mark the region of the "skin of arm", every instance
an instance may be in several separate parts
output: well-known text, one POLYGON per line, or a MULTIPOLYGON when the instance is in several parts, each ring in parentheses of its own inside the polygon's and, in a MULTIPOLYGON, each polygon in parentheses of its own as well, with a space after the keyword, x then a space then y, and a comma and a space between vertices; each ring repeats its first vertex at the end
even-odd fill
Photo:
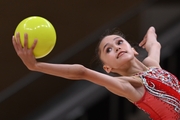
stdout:
POLYGON ((160 55, 161 45, 157 40, 157 36, 155 32, 155 28, 154 27, 150 27, 147 32, 144 38, 140 43, 139 46, 143 47, 148 53, 148 55, 143 61, 144 64, 149 67, 157 67, 161 68, 159 64, 160 60, 160 55))
POLYGON ((28 36, 26 33, 24 36, 24 46, 23 48, 20 42, 20 35, 19 33, 15 36, 13 36, 12 40, 15 50, 17 54, 25 65, 29 70, 36 71, 52 75, 69 79, 74 80, 79 80, 84 79, 104 87, 106 88, 113 93, 117 95, 122 96, 131 100, 132 101, 136 101, 140 99, 141 98, 141 94, 138 92, 137 91, 133 85, 136 84, 138 84, 138 80, 137 82, 136 78, 128 77, 125 78, 121 77, 113 77, 87 68, 82 65, 76 64, 55 64, 40 62, 37 61, 34 56, 33 51, 38 41, 36 39, 34 42, 31 48, 28 48, 28 36))
POLYGON ((41 62, 37 62, 37 61, 34 56, 33 51, 38 41, 36 39, 33 44, 29 49, 28 46, 28 36, 26 33, 24 36, 24 47, 22 47, 20 40, 20 35, 18 32, 15 37, 14 35, 12 39, 13 45, 17 54, 28 69, 32 71, 36 71, 41 72, 52 75, 66 78, 71 79, 79 79, 83 78, 81 77, 83 73, 84 72, 82 68, 85 68, 81 65, 76 65, 78 64, 71 65, 57 64, 53 64, 41 62))
POLYGON ((87 68, 82 65, 76 64, 68 65, 70 64, 54 64, 39 62, 34 69, 34 71, 37 71, 45 73, 52 75, 61 77, 73 80, 81 80, 79 79, 87 80, 94 83, 104 87, 113 93, 119 96, 125 97, 131 100, 132 101, 136 101, 140 99, 141 98, 141 94, 138 93, 134 86, 139 87, 141 86, 137 86, 139 81, 135 78, 131 77, 114 77, 101 73, 98 72, 87 68))

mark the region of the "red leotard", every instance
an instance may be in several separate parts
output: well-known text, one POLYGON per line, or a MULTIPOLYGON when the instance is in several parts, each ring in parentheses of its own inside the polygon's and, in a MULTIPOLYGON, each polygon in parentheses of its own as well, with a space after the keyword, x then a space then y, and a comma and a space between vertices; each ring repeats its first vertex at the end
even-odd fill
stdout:
POLYGON ((138 75, 142 78, 144 87, 145 87, 145 92, 143 97, 137 102, 134 104, 144 111, 149 114, 151 119, 156 120, 180 120, 180 83, 176 77, 170 73, 162 69, 158 68, 150 68, 148 71, 137 74, 138 75))

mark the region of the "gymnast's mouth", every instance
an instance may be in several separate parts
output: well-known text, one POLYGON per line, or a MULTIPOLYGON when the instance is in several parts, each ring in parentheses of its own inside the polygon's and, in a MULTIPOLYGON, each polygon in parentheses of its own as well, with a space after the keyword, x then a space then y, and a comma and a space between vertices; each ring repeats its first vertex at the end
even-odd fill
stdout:
POLYGON ((117 59, 126 53, 128 52, 126 51, 120 51, 117 56, 117 59))

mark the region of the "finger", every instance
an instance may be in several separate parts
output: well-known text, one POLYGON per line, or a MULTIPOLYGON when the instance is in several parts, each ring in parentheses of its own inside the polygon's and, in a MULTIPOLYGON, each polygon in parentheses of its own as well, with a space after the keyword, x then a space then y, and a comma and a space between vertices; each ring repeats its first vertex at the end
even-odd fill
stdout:
POLYGON ((18 47, 18 50, 22 49, 22 45, 20 41, 20 33, 16 33, 16 36, 14 36, 14 41, 16 44, 17 49, 18 47))
POLYGON ((145 45, 142 45, 142 48, 145 49, 145 45))
POLYGON ((23 46, 21 44, 20 37, 20 33, 16 33, 16 37, 15 35, 16 42, 17 44, 23 46))
POLYGON ((24 35, 24 48, 26 48, 27 50, 28 46, 28 34, 26 32, 24 35))
POLYGON ((152 26, 148 29, 151 30, 154 32, 156 32, 155 28, 152 26))
POLYGON ((12 41, 14 48, 17 53, 18 49, 16 41, 15 36, 12 36, 12 41))
POLYGON ((146 34, 143 39, 139 44, 140 48, 141 46, 142 48, 143 44, 144 46, 147 41, 147 34, 146 34))
POLYGON ((33 51, 36 46, 38 41, 39 40, 35 39, 32 46, 31 47, 31 48, 33 51))
POLYGON ((17 32, 15 38, 16 36, 16 41, 17 43, 20 38, 20 34, 21 33, 17 32))
POLYGON ((144 44, 145 46, 146 40, 147 39, 143 39, 139 44, 139 45, 141 48, 144 44))
POLYGON ((145 48, 145 44, 147 44, 145 43, 141 45, 140 46, 140 47, 145 48))

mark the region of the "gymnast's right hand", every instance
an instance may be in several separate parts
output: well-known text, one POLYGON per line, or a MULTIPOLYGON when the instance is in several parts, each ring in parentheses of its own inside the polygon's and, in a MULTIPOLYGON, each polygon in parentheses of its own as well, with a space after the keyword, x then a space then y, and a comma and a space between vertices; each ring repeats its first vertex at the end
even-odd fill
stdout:
POLYGON ((34 70, 36 66, 37 62, 33 53, 34 48, 36 47, 37 41, 36 39, 33 44, 29 49, 28 46, 28 34, 24 34, 24 47, 22 46, 20 38, 20 33, 17 33, 16 35, 12 37, 12 42, 14 47, 17 54, 20 58, 22 61, 26 66, 29 70, 34 70))

